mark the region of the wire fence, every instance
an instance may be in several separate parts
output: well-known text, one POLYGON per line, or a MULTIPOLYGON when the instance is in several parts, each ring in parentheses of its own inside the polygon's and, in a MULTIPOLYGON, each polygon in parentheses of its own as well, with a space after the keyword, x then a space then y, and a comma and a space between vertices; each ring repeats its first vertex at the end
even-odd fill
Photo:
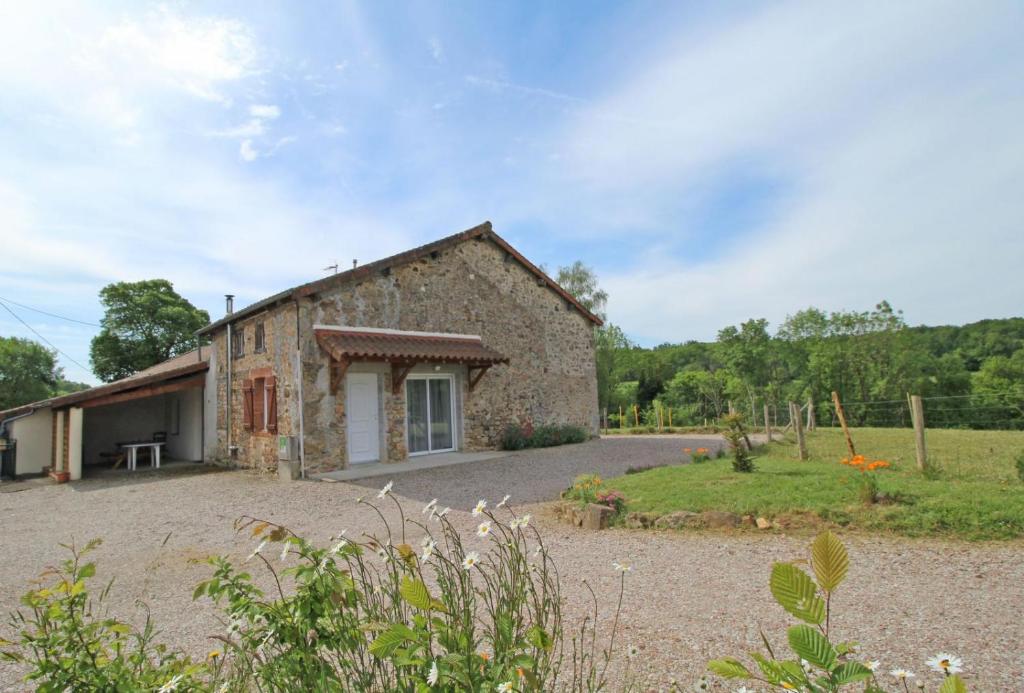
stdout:
MULTIPOLYGON (((766 413, 769 425, 776 430, 792 427, 788 403, 765 402, 745 403, 700 403, 666 406, 656 401, 644 409, 636 404, 605 409, 602 413, 602 427, 606 429, 629 429, 658 430, 685 428, 714 428, 722 426, 721 417, 730 411, 737 411, 745 416, 748 426, 755 429, 764 427, 766 413)), ((988 430, 1024 430, 1024 392, 997 392, 957 395, 921 396, 925 423, 928 428, 988 430)), ((848 425, 854 427, 913 428, 909 393, 905 398, 884 400, 854 400, 841 402, 848 425)), ((831 400, 801 403, 799 410, 804 426, 839 426, 837 413, 831 400)))

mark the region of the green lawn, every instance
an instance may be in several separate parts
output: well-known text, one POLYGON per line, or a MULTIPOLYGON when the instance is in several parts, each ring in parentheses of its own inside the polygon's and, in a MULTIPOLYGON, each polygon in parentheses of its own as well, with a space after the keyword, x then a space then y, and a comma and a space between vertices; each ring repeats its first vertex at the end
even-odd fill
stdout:
POLYGON ((869 458, 891 461, 893 467, 879 471, 880 491, 899 498, 901 503, 868 506, 858 502, 856 478, 860 473, 838 462, 846 455, 845 441, 839 429, 819 429, 807 438, 811 461, 797 461, 793 441, 772 444, 757 451, 755 474, 736 474, 726 458, 698 465, 670 466, 609 480, 608 485, 625 493, 629 510, 665 513, 677 510, 720 510, 791 520, 809 513, 828 523, 852 529, 916 536, 947 536, 974 540, 1024 537, 1024 484, 1017 476, 1013 459, 1024 452, 1024 432, 929 430, 927 436, 929 456, 939 470, 937 478, 925 478, 916 468, 912 431, 903 429, 857 429, 852 433, 858 452, 869 458))

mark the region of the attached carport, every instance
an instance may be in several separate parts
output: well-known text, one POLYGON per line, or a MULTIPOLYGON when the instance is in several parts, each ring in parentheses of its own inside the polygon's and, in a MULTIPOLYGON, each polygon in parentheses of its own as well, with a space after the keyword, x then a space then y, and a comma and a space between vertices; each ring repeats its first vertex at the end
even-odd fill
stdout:
POLYGON ((40 402, 0 414, 0 419, 6 428, 5 437, 15 442, 17 475, 37 473, 48 468, 54 476, 78 480, 91 468, 109 467, 116 464, 121 444, 163 441, 163 459, 196 462, 203 461, 203 388, 209 364, 209 349, 202 349, 183 354, 124 379, 87 390, 40 402), (41 433, 49 427, 49 437, 41 433))

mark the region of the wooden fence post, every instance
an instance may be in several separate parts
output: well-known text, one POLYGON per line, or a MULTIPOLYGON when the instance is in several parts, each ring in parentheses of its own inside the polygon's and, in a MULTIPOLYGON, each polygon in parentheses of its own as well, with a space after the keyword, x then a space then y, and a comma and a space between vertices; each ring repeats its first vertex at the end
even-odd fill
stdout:
POLYGON ((832 396, 835 412, 844 433, 849 453, 851 459, 856 456, 854 445, 847 424, 844 412, 837 392, 833 390, 832 396))
POLYGON ((634 404, 634 416, 635 426, 639 428, 639 422, 638 405, 634 404))
POLYGON ((795 402, 790 402, 789 404, 797 440, 798 450, 798 455, 800 460, 807 460, 807 452, 802 419, 801 415, 800 408, 795 402))
POLYGON ((816 416, 814 408, 814 402, 812 397, 809 397, 807 403, 808 410, 807 419, 807 430, 812 431, 816 429, 816 416))
POLYGON ((769 406, 766 402, 763 407, 764 419, 764 423, 765 431, 768 441, 768 442, 772 442, 772 430, 771 423, 769 415, 769 406))
POLYGON ((669 407, 668 412, 669 427, 672 428, 673 426, 673 422, 672 407, 669 407))
POLYGON ((916 394, 911 397, 911 412, 915 433, 916 455, 918 469, 924 471, 927 466, 927 458, 925 438, 925 427, 922 398, 916 394))
POLYGON ((619 406, 619 428, 625 428, 625 425, 623 415, 623 408, 621 404, 619 406))

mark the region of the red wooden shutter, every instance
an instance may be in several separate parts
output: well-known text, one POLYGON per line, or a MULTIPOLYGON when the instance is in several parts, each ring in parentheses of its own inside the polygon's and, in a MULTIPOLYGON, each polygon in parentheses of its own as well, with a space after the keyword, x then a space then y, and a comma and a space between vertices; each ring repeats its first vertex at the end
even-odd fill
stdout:
POLYGON ((267 404, 266 419, 266 431, 273 433, 277 433, 277 413, 276 390, 276 378, 273 376, 268 376, 265 380, 265 387, 267 404))
POLYGON ((242 384, 243 398, 243 426, 245 430, 253 430, 253 381, 250 379, 245 379, 242 384))

